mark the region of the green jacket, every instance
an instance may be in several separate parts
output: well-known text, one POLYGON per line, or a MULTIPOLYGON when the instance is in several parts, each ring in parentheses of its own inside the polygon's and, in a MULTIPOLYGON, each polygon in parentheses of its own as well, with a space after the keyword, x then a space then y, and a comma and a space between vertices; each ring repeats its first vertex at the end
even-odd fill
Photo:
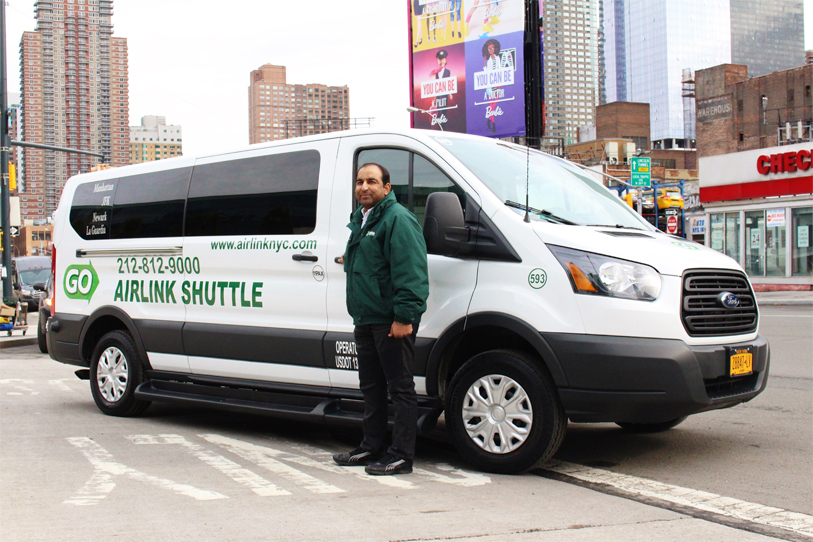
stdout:
POLYGON ((346 299, 348 312, 352 316, 355 325, 378 324, 390 324, 394 321, 404 324, 418 324, 425 310, 428 293, 427 251, 421 228, 413 214, 397 202, 395 195, 391 192, 372 208, 363 229, 361 207, 357 208, 351 215, 348 226, 351 231, 344 256, 344 269, 347 275, 346 299))

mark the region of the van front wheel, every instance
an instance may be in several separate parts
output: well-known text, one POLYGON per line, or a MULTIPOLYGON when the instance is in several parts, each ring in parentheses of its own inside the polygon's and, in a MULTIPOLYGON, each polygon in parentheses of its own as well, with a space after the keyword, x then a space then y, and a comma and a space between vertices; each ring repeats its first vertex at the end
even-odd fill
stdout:
POLYGON ((521 473, 540 465, 552 457, 562 443, 567 425, 567 418, 552 382, 540 366, 541 361, 531 359, 521 352, 505 350, 494 350, 474 356, 462 366, 451 381, 447 398, 446 418, 454 444, 465 460, 481 470, 506 474, 521 473))
POLYGON ((136 400, 135 389, 145 378, 144 369, 131 336, 123 331, 111 331, 103 336, 97 344, 90 365, 90 384, 93 397, 99 409, 105 414, 124 417, 139 415, 150 405, 150 401, 136 400))

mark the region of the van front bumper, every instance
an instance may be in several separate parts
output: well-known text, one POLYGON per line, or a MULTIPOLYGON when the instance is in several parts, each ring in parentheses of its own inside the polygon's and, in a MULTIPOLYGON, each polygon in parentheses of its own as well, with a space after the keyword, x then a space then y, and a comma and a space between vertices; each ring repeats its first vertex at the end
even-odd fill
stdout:
POLYGON ((679 340, 543 333, 544 338, 552 348, 566 375, 567 385, 558 390, 569 419, 574 422, 610 422, 657 423, 708 410, 730 407, 750 400, 763 391, 767 383, 770 355, 769 343, 761 334, 751 341, 726 343, 710 346, 691 346, 679 340), (729 376, 729 352, 731 348, 749 346, 753 355, 753 373, 743 376, 729 376))

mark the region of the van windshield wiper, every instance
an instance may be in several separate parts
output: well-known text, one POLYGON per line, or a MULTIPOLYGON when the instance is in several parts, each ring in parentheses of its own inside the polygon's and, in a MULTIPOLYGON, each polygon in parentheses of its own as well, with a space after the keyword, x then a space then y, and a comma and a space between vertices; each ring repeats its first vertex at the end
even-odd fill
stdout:
POLYGON ((622 229, 629 229, 633 230, 646 231, 642 228, 639 228, 631 226, 628 226, 620 224, 588 224, 585 226, 592 227, 602 227, 622 229))
MULTIPOLYGON (((538 209, 531 207, 527 207, 527 211, 558 222, 569 225, 579 225, 576 223, 558 216, 544 209, 538 209)), ((526 206, 519 203, 508 200, 504 201, 507 206, 525 211, 526 210, 526 206)))

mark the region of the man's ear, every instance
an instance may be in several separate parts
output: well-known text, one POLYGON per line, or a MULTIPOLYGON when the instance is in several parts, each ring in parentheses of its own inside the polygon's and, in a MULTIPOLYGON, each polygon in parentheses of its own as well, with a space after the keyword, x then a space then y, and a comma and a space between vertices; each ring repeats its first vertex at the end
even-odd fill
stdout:
POLYGON ((387 194, 391 191, 391 185, 392 184, 388 183, 384 185, 384 189, 386 195, 387 194))

